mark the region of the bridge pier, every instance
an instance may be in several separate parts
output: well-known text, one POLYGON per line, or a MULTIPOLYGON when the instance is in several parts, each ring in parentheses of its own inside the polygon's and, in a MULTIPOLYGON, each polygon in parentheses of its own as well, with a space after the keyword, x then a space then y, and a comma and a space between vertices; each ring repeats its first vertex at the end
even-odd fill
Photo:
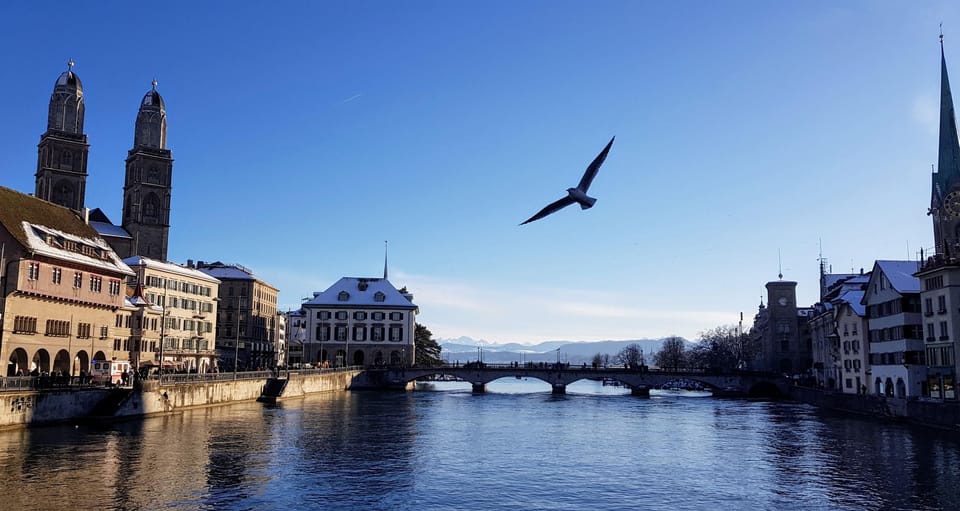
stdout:
POLYGON ((565 384, 561 384, 555 383, 556 384, 552 384, 552 394, 557 394, 559 395, 566 394, 566 386, 565 384))
POLYGON ((650 387, 644 385, 637 386, 631 387, 631 396, 647 397, 651 396, 650 395, 650 387))
POLYGON ((485 384, 483 383, 472 383, 472 392, 477 393, 485 393, 485 384))

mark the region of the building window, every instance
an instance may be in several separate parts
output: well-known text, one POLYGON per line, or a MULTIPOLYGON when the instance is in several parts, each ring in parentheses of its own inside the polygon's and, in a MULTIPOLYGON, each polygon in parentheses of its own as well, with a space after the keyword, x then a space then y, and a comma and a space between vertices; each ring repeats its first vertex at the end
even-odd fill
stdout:
POLYGON ((389 336, 390 334, 389 341, 399 342, 403 340, 403 328, 400 326, 391 326, 389 330, 389 336))
POLYGON ((348 292, 344 291, 341 291, 338 295, 338 301, 339 301, 343 302, 348 301, 350 296, 348 292))
POLYGON ((366 320, 367 314, 364 312, 356 311, 353 316, 354 320, 356 320, 361 321, 366 320))
POLYGON ((376 321, 380 321, 384 320, 385 316, 386 315, 382 312, 376 312, 372 313, 372 319, 376 321))
POLYGON ((102 277, 93 275, 90 275, 90 291, 98 293, 102 292, 102 277))
POLYGON ((335 341, 344 342, 347 340, 347 326, 336 326, 335 331, 335 341))
POLYGON ((924 314, 927 316, 931 316, 935 313, 933 311, 932 298, 929 298, 929 297, 924 299, 924 314))
POLYGON ((399 312, 391 312, 390 315, 390 320, 393 321, 401 321, 403 318, 403 313, 399 312))
POLYGON ((91 324, 87 323, 78 323, 78 327, 77 336, 79 338, 91 338, 91 324))
POLYGON ((82 272, 75 272, 74 277, 73 289, 78 289, 82 286, 83 276, 82 272))
POLYGON ((942 296, 938 296, 938 314, 942 314, 946 313, 946 297, 941 295, 942 296))
POLYGON ((51 319, 46 321, 45 335, 49 336, 66 337, 70 335, 70 322, 62 320, 53 320, 51 319))
POLYGON ((366 327, 362 325, 358 325, 353 327, 352 337, 354 341, 366 341, 366 327))
POLYGON ((385 300, 385 295, 383 292, 377 291, 374 296, 375 303, 376 302, 384 302, 385 300))
POLYGON ((24 316, 16 316, 14 323, 14 333, 23 334, 36 334, 37 318, 24 316))
POLYGON ((52 283, 55 284, 61 284, 62 278, 62 269, 60 268, 56 267, 52 268, 52 283))
POLYGON ((112 295, 120 295, 120 288, 121 284, 119 280, 111 279, 109 282, 109 293, 112 295))
POLYGON ((941 321, 940 324, 940 340, 947 340, 949 339, 948 332, 948 325, 946 321, 941 321))
POLYGON ((374 342, 382 342, 384 339, 384 325, 374 325, 371 329, 371 340, 374 342))
POLYGON ((346 320, 348 317, 348 313, 345 311, 338 311, 336 314, 336 319, 339 320, 346 320))
POLYGON ((329 311, 318 311, 317 314, 317 319, 320 320, 329 320, 331 316, 329 311))
POLYGON ((329 341, 329 327, 324 325, 317 325, 316 328, 316 337, 315 337, 317 341, 329 341))
POLYGON ((40 263, 31 262, 29 265, 28 274, 28 280, 34 281, 38 280, 40 271, 40 263))

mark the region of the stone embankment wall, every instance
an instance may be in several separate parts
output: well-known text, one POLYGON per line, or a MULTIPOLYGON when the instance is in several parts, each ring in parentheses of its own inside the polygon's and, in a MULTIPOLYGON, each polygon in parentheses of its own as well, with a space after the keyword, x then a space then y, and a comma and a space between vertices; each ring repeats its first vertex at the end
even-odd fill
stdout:
POLYGON ((303 375, 294 372, 289 375, 289 380, 280 399, 295 397, 301 397, 308 394, 315 393, 347 390, 353 388, 366 388, 360 383, 362 370, 330 373, 303 375))
POLYGON ((960 402, 952 401, 945 402, 936 400, 906 399, 871 395, 861 395, 827 392, 816 389, 801 387, 790 387, 789 398, 805 403, 833 410, 862 414, 881 418, 904 421, 921 425, 952 429, 960 429, 960 402))
MULTIPOLYGON (((89 418, 93 415, 99 415, 97 407, 120 392, 130 393, 118 400, 110 416, 119 418, 148 416, 182 411, 187 409, 228 404, 259 399, 265 383, 265 379, 250 379, 168 384, 160 385, 155 381, 141 382, 135 390, 96 388, 9 392, 0 392, 0 429, 16 428, 65 422, 89 418)), ((319 392, 342 391, 352 388, 357 381, 359 387, 364 387, 362 374, 360 370, 302 375, 293 372, 281 398, 298 397, 319 392)))
POLYGON ((0 393, 0 429, 17 428, 32 424, 46 424, 66 421, 72 418, 82 417, 90 414, 96 404, 107 396, 109 390, 103 389, 91 389, 69 390, 58 390, 7 392, 0 393))

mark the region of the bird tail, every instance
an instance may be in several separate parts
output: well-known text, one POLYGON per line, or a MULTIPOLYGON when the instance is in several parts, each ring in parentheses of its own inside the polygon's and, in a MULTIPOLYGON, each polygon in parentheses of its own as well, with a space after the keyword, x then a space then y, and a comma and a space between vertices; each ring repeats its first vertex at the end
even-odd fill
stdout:
POLYGON ((581 209, 584 210, 591 208, 595 204, 596 200, 597 199, 590 197, 586 197, 585 201, 579 202, 581 209))

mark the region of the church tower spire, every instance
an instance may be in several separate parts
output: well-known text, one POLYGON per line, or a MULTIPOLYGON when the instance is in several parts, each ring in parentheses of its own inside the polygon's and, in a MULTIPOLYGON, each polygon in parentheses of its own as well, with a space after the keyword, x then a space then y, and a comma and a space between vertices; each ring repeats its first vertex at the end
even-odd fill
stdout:
POLYGON ((68 63, 68 69, 61 74, 56 81, 48 106, 48 123, 46 132, 42 135, 38 147, 38 160, 35 178, 35 196, 42 199, 79 211, 83 208, 87 173, 88 144, 87 137, 83 132, 84 114, 84 103, 82 83, 79 78, 73 71, 74 63, 72 59, 68 63))
POLYGON ((945 59, 942 32, 940 36, 941 56, 941 84, 938 167, 932 178, 932 188, 930 212, 933 218, 936 254, 948 255, 957 244, 960 233, 960 141, 957 130, 956 117, 945 59))
POLYGON ((151 89, 143 96, 136 120, 133 149, 129 150, 126 165, 122 219, 122 225, 133 238, 131 253, 124 256, 140 255, 166 262, 167 256, 173 159, 171 152, 166 146, 167 121, 164 101, 156 89, 157 81, 153 80, 151 89))

